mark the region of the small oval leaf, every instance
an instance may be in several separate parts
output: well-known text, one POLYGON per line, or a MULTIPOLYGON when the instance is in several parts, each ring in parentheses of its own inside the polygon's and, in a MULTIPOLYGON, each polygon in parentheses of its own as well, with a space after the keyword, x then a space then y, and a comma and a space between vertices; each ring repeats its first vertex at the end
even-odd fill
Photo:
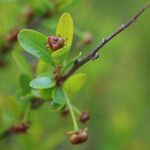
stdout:
POLYGON ((53 90, 52 97, 54 102, 58 104, 62 105, 66 104, 66 97, 64 92, 62 88, 63 87, 57 87, 53 90))
POLYGON ((54 65, 51 55, 51 51, 48 50, 46 46, 47 40, 46 36, 45 36, 42 34, 33 30, 25 29, 23 30, 21 30, 18 35, 18 39, 20 44, 24 50, 25 50, 29 53, 36 57, 41 59, 51 64, 52 65, 54 65))
POLYGON ((60 19, 57 27, 56 36, 59 36, 67 39, 66 44, 71 46, 72 45, 73 35, 73 21, 71 15, 68 13, 64 13, 61 17, 60 19))
POLYGON ((55 86, 55 80, 49 75, 41 75, 39 76, 35 79, 30 82, 30 86, 35 89, 46 89, 51 88, 55 86))
POLYGON ((77 73, 79 74, 75 74, 73 75, 65 81, 64 85, 64 89, 69 96, 69 97, 74 96, 79 90, 80 92, 80 90, 83 86, 86 80, 86 75, 83 73, 77 73))

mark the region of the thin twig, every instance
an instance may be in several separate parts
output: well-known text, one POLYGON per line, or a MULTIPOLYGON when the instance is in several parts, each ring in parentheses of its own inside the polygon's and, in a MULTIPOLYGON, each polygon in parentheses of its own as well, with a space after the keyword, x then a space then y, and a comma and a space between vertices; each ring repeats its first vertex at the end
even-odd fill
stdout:
POLYGON ((90 60, 94 60, 93 59, 98 57, 94 57, 96 56, 98 51, 105 45, 120 33, 130 26, 132 24, 137 21, 137 20, 145 11, 146 10, 150 7, 150 3, 146 4, 148 5, 144 5, 146 6, 144 7, 134 16, 124 24, 123 24, 114 32, 107 37, 102 40, 95 48, 82 59, 71 68, 62 78, 63 81, 67 79, 69 77, 77 70, 86 63, 90 60))

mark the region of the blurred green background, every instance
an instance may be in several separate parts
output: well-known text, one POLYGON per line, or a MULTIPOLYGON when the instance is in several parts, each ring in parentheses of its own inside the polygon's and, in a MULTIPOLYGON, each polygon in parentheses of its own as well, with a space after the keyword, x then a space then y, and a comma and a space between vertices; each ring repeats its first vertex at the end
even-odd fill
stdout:
MULTIPOLYGON (((77 146, 73 146, 69 143, 65 132, 71 129, 72 126, 70 116, 66 118, 61 117, 58 113, 52 113, 47 105, 42 106, 39 110, 33 111, 31 115, 32 121, 32 125, 27 134, 14 136, 6 140, 0 141, 0 149, 3 150, 150 150, 150 103, 149 99, 150 95, 150 72, 149 68, 150 64, 150 27, 150 9, 137 22, 117 37, 103 48, 99 59, 89 63, 81 68, 79 71, 86 73, 88 78, 87 83, 79 94, 74 98, 73 103, 82 110, 89 111, 91 118, 88 124, 86 125, 89 129, 89 139, 85 144, 77 146)), ((70 12, 74 20, 75 29, 79 32, 91 32, 93 36, 93 42, 89 45, 79 46, 80 39, 75 32, 74 44, 71 52, 70 57, 74 56, 80 51, 86 53, 96 46, 101 39, 117 29, 118 27, 136 13, 147 1, 145 0, 140 1, 128 0, 124 1, 116 0, 107 1, 109 0, 75 0, 75 2, 61 9, 59 9, 53 17, 43 21, 36 29, 48 35, 54 32, 55 26, 59 16, 65 11, 70 12)), ((0 132, 2 132, 9 127, 12 123, 16 122, 15 116, 19 116, 15 110, 19 109, 14 103, 10 95, 13 95, 18 87, 19 76, 21 72, 20 69, 13 60, 10 53, 6 58, 8 63, 6 67, 0 68, 0 132)), ((9 32, 12 27, 17 26, 23 26, 23 19, 17 18, 22 12, 24 6, 29 5, 35 11, 37 16, 42 13, 47 9, 52 9, 52 6, 47 7, 47 4, 40 4, 47 1, 41 1, 31 0, 27 1, 7 0, 0 0, 0 43, 3 43, 4 35, 9 32)), ((21 49, 17 43, 14 49, 21 49)))

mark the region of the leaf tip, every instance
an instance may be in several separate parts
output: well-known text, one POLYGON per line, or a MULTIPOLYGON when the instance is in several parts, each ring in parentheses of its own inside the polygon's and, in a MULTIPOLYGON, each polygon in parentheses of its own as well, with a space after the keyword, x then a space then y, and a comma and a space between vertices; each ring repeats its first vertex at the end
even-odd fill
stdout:
POLYGON ((67 17, 71 17, 72 18, 70 14, 71 13, 65 12, 62 14, 62 18, 63 16, 67 17))

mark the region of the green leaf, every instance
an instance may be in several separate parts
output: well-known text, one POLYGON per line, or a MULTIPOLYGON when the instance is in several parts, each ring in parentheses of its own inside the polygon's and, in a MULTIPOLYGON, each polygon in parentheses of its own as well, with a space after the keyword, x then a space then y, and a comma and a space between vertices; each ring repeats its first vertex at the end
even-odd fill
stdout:
POLYGON ((25 73, 31 75, 31 72, 29 64, 28 65, 26 58, 25 60, 25 56, 24 58, 19 52, 14 52, 16 51, 12 52, 12 55, 14 59, 18 65, 23 71, 25 73))
POLYGON ((53 101, 58 104, 62 105, 66 104, 66 97, 62 87, 57 87, 53 90, 52 97, 53 101))
POLYGON ((49 65, 43 61, 41 60, 40 60, 37 65, 37 72, 36 70, 37 74, 41 74, 47 71, 47 69, 49 65))
POLYGON ((38 76, 38 77, 30 82, 30 86, 35 89, 46 89, 51 88, 55 86, 55 81, 50 75, 46 75, 45 74, 38 76))
POLYGON ((53 101, 51 101, 50 106, 52 111, 59 111, 64 108, 65 105, 61 105, 57 103, 56 103, 53 101))
POLYGON ((70 97, 74 96, 79 90, 80 92, 80 90, 83 86, 86 80, 86 75, 83 73, 77 73, 79 74, 75 74, 68 78, 64 83, 64 89, 69 96, 70 97))
POLYGON ((40 97, 46 100, 51 100, 52 98, 52 94, 53 88, 48 88, 50 89, 40 89, 39 91, 40 97))
POLYGON ((19 32, 18 38, 19 42, 23 49, 27 51, 29 53, 51 64, 52 65, 54 65, 51 55, 51 51, 48 50, 46 46, 47 42, 47 37, 42 34, 33 30, 25 29, 19 32))
POLYGON ((68 49, 71 47, 68 45, 52 53, 52 56, 55 62, 55 63, 60 64, 63 62, 66 57, 66 55, 68 51, 68 49))
POLYGON ((64 13, 61 17, 60 19, 57 27, 56 36, 61 36, 59 37, 67 38, 67 40, 66 45, 70 45, 71 48, 73 37, 73 21, 71 15, 68 13, 64 13))
POLYGON ((20 77, 20 84, 21 90, 23 95, 25 95, 31 92, 31 87, 29 85, 30 81, 30 77, 28 75, 24 74, 23 73, 20 77))

